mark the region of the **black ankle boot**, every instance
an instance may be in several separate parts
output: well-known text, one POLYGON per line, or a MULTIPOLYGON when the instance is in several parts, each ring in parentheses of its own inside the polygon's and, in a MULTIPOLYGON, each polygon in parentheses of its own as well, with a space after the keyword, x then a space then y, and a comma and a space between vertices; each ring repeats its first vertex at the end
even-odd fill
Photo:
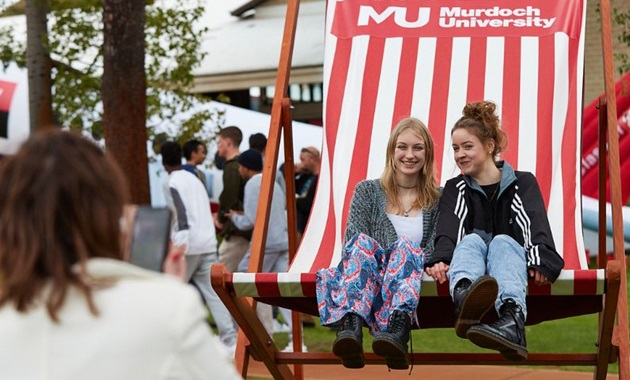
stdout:
POLYGON ((528 355, 526 344, 525 331, 525 318, 520 306, 512 299, 508 299, 503 302, 499 312, 500 316, 498 320, 492 324, 478 324, 471 327, 468 331, 467 336, 469 340, 478 346, 499 351, 503 357, 509 360, 517 361, 526 360, 528 355))
POLYGON ((372 346, 374 353, 385 358, 389 368, 394 369, 407 369, 409 366, 409 358, 407 352, 408 348, 406 343, 409 342, 411 322, 409 314, 399 311, 394 311, 390 317, 388 324, 387 332, 379 332, 375 334, 374 340, 372 346))
POLYGON ((343 365, 347 368, 363 368, 365 364, 364 361, 362 341, 363 336, 362 331, 363 321, 361 317, 353 313, 347 313, 342 320, 342 327, 337 333, 337 337, 334 342, 332 350, 335 355, 341 358, 343 365))
POLYGON ((466 338, 466 334, 469 328, 480 321, 487 311, 491 309, 497 297, 498 291, 498 285, 495 279, 490 276, 482 276, 473 283, 467 278, 461 279, 456 285, 453 294, 453 299, 455 306, 455 312, 456 316, 455 329, 457 335, 461 338, 466 338))

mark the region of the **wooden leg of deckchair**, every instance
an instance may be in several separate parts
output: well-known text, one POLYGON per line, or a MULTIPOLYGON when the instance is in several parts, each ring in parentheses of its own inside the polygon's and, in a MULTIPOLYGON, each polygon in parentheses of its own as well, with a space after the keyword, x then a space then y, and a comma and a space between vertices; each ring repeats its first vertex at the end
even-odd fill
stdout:
POLYGON ((224 303, 251 344, 251 348, 255 351, 255 355, 260 357, 260 358, 275 379, 294 379, 293 374, 286 364, 277 364, 276 359, 278 351, 272 339, 269 335, 259 319, 253 306, 253 300, 237 296, 228 289, 225 280, 227 273, 224 266, 220 264, 214 264, 211 270, 211 283, 217 294, 224 303))
POLYGON ((614 342, 619 351, 619 380, 630 380, 630 341, 629 334, 627 286, 626 269, 625 257, 622 256, 622 261, 624 262, 621 267, 621 281, 619 295, 619 300, 617 306, 617 324, 615 330, 614 342))
POLYGON ((612 345, 612 336, 619 293, 621 270, 619 261, 613 260, 608 262, 606 273, 606 292, 604 295, 604 301, 603 310, 600 314, 600 329, 598 337, 597 363, 595 368, 594 377, 595 380, 605 380, 611 355, 612 345))
POLYGON ((237 369, 240 373, 243 378, 247 378, 247 374, 250 356, 247 349, 250 344, 248 340, 241 329, 239 327, 238 333, 236 347, 234 362, 237 369))

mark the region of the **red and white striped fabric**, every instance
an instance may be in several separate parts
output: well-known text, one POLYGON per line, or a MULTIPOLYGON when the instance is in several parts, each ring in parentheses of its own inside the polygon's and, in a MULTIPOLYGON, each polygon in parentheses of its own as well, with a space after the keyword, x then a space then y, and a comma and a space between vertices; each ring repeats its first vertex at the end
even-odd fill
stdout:
MULTIPOLYGON (((547 1, 543 0, 439 0, 328 0, 324 76, 324 141, 321 170, 312 213, 296 257, 288 274, 269 275, 235 274, 233 280, 238 293, 241 285, 258 294, 268 286, 279 290, 277 295, 312 296, 310 282, 318 269, 333 266, 339 262, 348 209, 355 185, 365 178, 379 178, 384 167, 387 138, 397 122, 407 116, 417 117, 428 125, 435 142, 437 176, 441 184, 458 173, 451 148, 450 131, 467 102, 488 99, 497 103, 503 127, 508 136, 508 147, 502 157, 518 169, 533 172, 538 180, 546 203, 557 248, 565 261, 565 270, 557 283, 544 289, 537 288, 535 293, 558 294, 578 294, 590 289, 598 294, 603 292, 603 271, 588 271, 582 235, 580 176, 580 125, 582 104, 584 18, 586 10, 586 0, 547 1), (590 285, 575 284, 574 278, 588 278, 590 285)), ((424 279, 423 295, 443 295, 430 279, 424 279)))

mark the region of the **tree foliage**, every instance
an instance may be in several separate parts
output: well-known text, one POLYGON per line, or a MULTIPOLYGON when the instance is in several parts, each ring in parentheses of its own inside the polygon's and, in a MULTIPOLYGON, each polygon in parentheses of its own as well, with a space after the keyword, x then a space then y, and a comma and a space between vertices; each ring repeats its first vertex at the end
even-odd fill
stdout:
MULTIPOLYGON (((207 29, 199 26, 204 11, 203 0, 191 0, 184 2, 173 2, 171 8, 162 2, 147 1, 146 11, 145 46, 146 55, 145 64, 147 83, 147 123, 149 140, 157 144, 167 138, 182 141, 192 137, 208 142, 213 139, 223 120, 219 111, 203 106, 208 100, 187 92, 193 80, 192 70, 200 64, 205 55, 201 50, 201 41, 207 29), (178 120, 179 125, 173 125, 173 120, 185 113, 188 118, 178 120), (189 112, 194 108, 204 108, 197 112, 189 112)), ((103 137, 101 91, 101 78, 103 70, 102 49, 103 41, 102 5, 100 0, 49 0, 49 46, 53 64, 53 107, 59 123, 62 127, 81 130, 99 140, 103 137)), ((11 26, 0 27, 0 63, 6 68, 11 61, 25 68, 25 41, 19 39, 11 26)))
POLYGON ((627 50, 630 49, 630 7, 626 7, 626 9, 622 10, 618 8, 613 8, 613 21, 617 24, 618 33, 616 37, 620 43, 628 47, 628 49, 620 50, 614 53, 614 57, 618 64, 619 73, 623 75, 626 72, 630 70, 630 55, 627 50))

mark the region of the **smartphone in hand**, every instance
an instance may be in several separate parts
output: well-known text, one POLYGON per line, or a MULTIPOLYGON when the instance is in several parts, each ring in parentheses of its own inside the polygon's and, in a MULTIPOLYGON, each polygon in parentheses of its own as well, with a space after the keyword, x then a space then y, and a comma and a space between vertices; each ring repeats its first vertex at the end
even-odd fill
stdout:
POLYGON ((171 227, 172 213, 170 209, 166 208, 154 208, 147 206, 140 206, 137 210, 134 222, 131 241, 130 262, 143 268, 161 272, 163 263, 169 250, 169 242, 171 227))

